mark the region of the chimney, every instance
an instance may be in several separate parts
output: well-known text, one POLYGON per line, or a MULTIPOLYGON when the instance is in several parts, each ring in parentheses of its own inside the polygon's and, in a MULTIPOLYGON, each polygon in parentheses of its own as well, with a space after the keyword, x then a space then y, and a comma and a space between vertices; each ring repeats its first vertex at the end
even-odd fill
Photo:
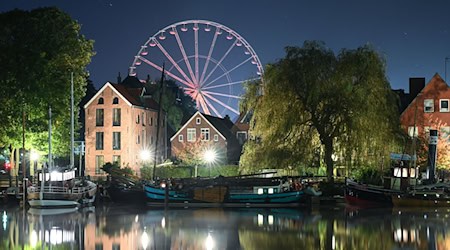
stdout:
POLYGON ((425 78, 421 77, 416 77, 414 78, 410 78, 409 81, 410 99, 413 100, 420 92, 425 86, 425 78))
POLYGON ((117 83, 119 84, 123 81, 122 80, 120 73, 119 71, 117 79, 117 83))

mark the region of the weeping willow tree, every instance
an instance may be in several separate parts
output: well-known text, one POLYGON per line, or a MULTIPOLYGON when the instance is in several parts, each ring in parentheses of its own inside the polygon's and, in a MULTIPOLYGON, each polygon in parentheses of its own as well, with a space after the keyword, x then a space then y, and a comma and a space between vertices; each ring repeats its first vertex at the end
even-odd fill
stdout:
POLYGON ((241 162, 244 171, 259 167, 281 168, 309 164, 318 151, 322 152, 321 157, 326 166, 328 180, 333 181, 334 158, 339 157, 346 160, 347 164, 363 163, 366 165, 375 164, 376 160, 375 156, 388 156, 389 152, 401 142, 399 118, 395 95, 391 90, 385 75, 385 64, 378 54, 367 45, 353 50, 344 49, 337 56, 321 42, 308 41, 301 47, 286 47, 286 57, 277 62, 267 66, 263 84, 248 84, 241 108, 253 111, 251 134, 255 140, 250 141, 245 147, 241 162))

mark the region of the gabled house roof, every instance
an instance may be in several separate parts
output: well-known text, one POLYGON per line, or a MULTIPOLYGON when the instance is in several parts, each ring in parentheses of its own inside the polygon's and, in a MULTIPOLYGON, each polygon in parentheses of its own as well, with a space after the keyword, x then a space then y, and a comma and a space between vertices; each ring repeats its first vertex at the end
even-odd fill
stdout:
POLYGON ((170 141, 171 141, 176 138, 180 132, 184 130, 189 123, 198 115, 204 119, 211 127, 215 129, 218 134, 225 140, 229 140, 234 137, 233 136, 231 129, 232 128, 234 124, 229 119, 210 116, 211 115, 202 114, 201 112, 197 111, 197 112, 193 114, 175 134, 171 137, 170 141))
POLYGON ((151 96, 145 97, 145 89, 142 83, 139 88, 131 88, 126 85, 107 82, 84 106, 86 109, 91 103, 94 100, 108 87, 109 87, 130 106, 135 106, 153 109, 154 110, 158 110, 159 106, 151 96))
POLYGON ((431 92, 439 92, 448 91, 450 88, 440 76, 437 72, 432 78, 426 85, 417 95, 410 103, 402 113, 401 116, 402 116, 411 108, 415 108, 416 103, 419 96, 421 96, 426 93, 431 92))

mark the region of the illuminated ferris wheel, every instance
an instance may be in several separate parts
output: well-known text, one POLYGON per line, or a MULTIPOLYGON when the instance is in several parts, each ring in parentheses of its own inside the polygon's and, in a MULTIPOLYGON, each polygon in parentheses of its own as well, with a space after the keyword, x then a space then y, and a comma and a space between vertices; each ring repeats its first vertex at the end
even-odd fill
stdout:
POLYGON ((243 92, 243 83, 247 81, 254 81, 260 79, 263 73, 263 68, 257 55, 249 43, 235 31, 219 23, 203 20, 188 20, 172 24, 162 29, 148 39, 141 47, 134 59, 129 71, 129 75, 141 77, 147 76, 158 77, 163 69, 163 62, 165 62, 165 75, 177 82, 181 89, 195 101, 197 109, 206 114, 222 117, 227 114, 231 116, 239 114, 238 105, 243 92))

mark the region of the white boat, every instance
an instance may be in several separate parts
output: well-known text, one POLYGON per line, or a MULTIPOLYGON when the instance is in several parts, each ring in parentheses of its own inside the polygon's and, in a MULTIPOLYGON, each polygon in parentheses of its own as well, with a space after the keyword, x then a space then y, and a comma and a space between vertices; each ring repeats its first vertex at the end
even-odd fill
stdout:
POLYGON ((81 177, 76 178, 74 163, 74 121, 73 76, 72 72, 71 83, 71 133, 71 145, 70 164, 69 168, 64 170, 57 167, 53 167, 52 161, 52 142, 51 138, 52 134, 51 117, 51 107, 49 107, 49 133, 49 157, 48 166, 39 173, 39 182, 27 188, 27 199, 31 208, 51 208, 76 207, 85 206, 91 204, 95 201, 95 196, 97 189, 97 185, 94 183, 81 177))
POLYGON ((70 171, 45 173, 45 179, 42 179, 42 173, 39 174, 39 183, 32 185, 27 188, 27 196, 30 207, 35 208, 50 208, 73 207, 78 207, 92 204, 95 200, 95 196, 97 189, 96 184, 88 180, 84 180, 79 178, 75 178, 75 170, 68 170, 70 171))

